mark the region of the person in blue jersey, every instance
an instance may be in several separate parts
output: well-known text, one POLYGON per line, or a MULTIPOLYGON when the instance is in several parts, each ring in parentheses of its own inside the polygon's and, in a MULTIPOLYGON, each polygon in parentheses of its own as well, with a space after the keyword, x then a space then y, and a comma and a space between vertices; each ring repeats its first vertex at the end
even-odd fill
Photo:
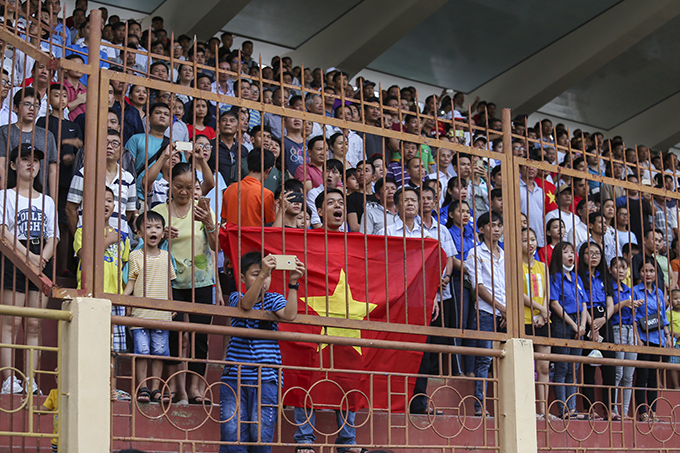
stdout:
MULTIPOLYGON (((278 341, 273 339, 247 338, 233 336, 230 340, 226 355, 226 362, 221 380, 220 401, 221 442, 256 442, 264 444, 272 442, 277 421, 279 385, 279 370, 275 368, 242 365, 246 363, 254 363, 281 366, 281 357, 278 341), (258 383, 262 392, 258 396, 258 383), (236 402, 236 395, 240 395, 240 401, 236 402)), ((290 272, 288 297, 268 291, 271 283, 271 275, 276 266, 276 259, 272 254, 265 257, 259 251, 243 254, 240 265, 241 281, 246 286, 246 293, 232 292, 228 306, 241 308, 245 311, 262 310, 271 312, 277 320, 292 321, 297 317, 299 280, 305 273, 304 264, 296 257, 296 269, 290 272)), ((232 318, 232 327, 277 331, 279 322, 245 318, 232 318)), ((270 452, 271 446, 247 446, 221 444, 219 453, 248 452, 270 452)))
MULTIPOLYGON (((451 234, 458 253, 453 257, 452 288, 457 302, 460 324, 458 328, 476 330, 477 325, 475 312, 470 308, 474 304, 471 297, 471 285, 464 277, 465 269, 463 263, 467 258, 469 251, 475 247, 475 236, 472 224, 470 220, 471 215, 470 208, 466 201, 453 200, 448 206, 446 226, 451 234)), ((465 356, 462 364, 465 372, 469 377, 474 377, 475 356, 465 356)), ((465 346, 477 346, 476 340, 467 339, 462 342, 465 346)), ((456 344, 460 346, 461 340, 456 338, 456 344)))
MULTIPOLYGON (((601 247, 596 242, 589 242, 582 245, 579 250, 578 273, 586 293, 586 302, 588 309, 588 327, 585 338, 596 342, 613 343, 613 336, 610 319, 614 312, 612 282, 604 258, 604 254, 601 247)), ((584 363, 583 370, 583 381, 585 385, 583 389, 584 407, 592 418, 599 419, 599 415, 595 411, 595 370, 600 367, 602 378, 602 384, 606 387, 602 389, 601 400, 605 409, 605 417, 609 415, 609 394, 615 384, 616 371, 614 366, 603 364, 599 366, 584 363)), ((602 356, 608 358, 615 358, 615 351, 602 350, 602 356)), ((589 355, 592 350, 584 348, 582 355, 589 355)), ((612 413, 611 415, 614 419, 619 417, 612 413)))
MULTIPOLYGON (((612 277, 614 312, 611 318, 612 330, 615 344, 635 345, 634 323, 633 310, 639 308, 640 302, 632 299, 632 289, 624 283, 628 274, 628 262, 622 257, 615 257, 610 262, 610 273, 612 277)), ((615 383, 616 387, 614 400, 615 406, 614 412, 627 419, 632 393, 634 367, 616 366, 616 374, 615 383), (623 387, 622 392, 622 410, 619 412, 617 403, 618 399, 619 387, 623 387)), ((616 358, 620 360, 637 360, 637 353, 633 352, 616 351, 616 358)))
MULTIPOLYGON (((657 286, 657 267, 655 261, 642 260, 638 270, 641 277, 641 282, 633 288, 633 299, 641 305, 635 312, 635 320, 638 327, 638 333, 641 345, 652 347, 672 347, 672 340, 669 330, 663 289, 657 286)), ((640 421, 649 421, 654 419, 654 412, 656 408, 657 390, 658 386, 656 369, 638 367, 636 371, 635 384, 635 398, 638 409, 638 416, 640 421)), ((652 362, 661 362, 659 354, 641 353, 637 355, 639 361, 652 362)))
MULTIPOLYGON (((550 277, 550 306, 552 337, 557 338, 579 340, 585 334, 587 318, 586 303, 586 295, 580 278, 575 271, 575 252, 574 247, 571 243, 562 241, 555 245, 549 267, 550 277)), ((578 363, 555 362, 553 381, 556 385, 554 391, 560 413, 565 418, 582 419, 584 414, 578 414, 576 410, 576 389, 574 385, 579 366, 578 363)), ((551 349, 554 354, 581 356, 581 349, 564 346, 556 346, 551 349)))

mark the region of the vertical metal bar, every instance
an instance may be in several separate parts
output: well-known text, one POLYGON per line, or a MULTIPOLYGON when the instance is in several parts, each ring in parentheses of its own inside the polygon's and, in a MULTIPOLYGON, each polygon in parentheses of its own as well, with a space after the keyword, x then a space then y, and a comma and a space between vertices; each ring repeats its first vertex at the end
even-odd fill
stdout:
MULTIPOLYGON (((84 154, 84 187, 94 187, 96 190, 84 190, 83 195, 83 225, 94 226, 93 232, 103 231, 104 227, 103 210, 104 190, 98 182, 105 181, 105 167, 96 165, 105 155, 105 147, 97 146, 98 126, 98 115, 86 115, 84 154)), ((95 234, 83 235, 81 270, 81 288, 96 294, 103 292, 103 267, 97 264, 102 262, 96 258, 95 250, 103 250, 103 235, 95 234)), ((91 72, 87 82, 90 88, 99 89, 100 79, 100 71, 101 11, 96 9, 91 12, 90 21, 90 34, 88 54, 88 65, 91 72)), ((105 98, 100 93, 100 100, 105 98)), ((109 94, 107 89, 106 98, 109 94)))
POLYGON ((520 243, 519 218, 520 207, 519 180, 519 166, 513 155, 511 145, 512 138, 511 111, 503 108, 502 113, 503 154, 503 165, 504 173, 502 177, 502 188, 504 196, 504 206, 509 206, 504 214, 504 252, 507 257, 513 257, 505 260, 505 267, 507 287, 506 292, 506 308, 507 330, 510 338, 519 338, 523 311, 523 287, 519 284, 522 280, 522 256, 520 243))

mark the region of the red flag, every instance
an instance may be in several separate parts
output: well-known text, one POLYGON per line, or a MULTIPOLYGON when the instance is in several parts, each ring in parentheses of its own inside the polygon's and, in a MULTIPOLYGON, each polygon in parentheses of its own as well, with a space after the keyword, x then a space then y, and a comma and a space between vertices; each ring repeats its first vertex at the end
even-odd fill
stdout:
MULTIPOLYGON (((396 324, 424 326, 429 325, 433 302, 437 292, 441 273, 446 258, 437 241, 388 237, 374 236, 355 233, 346 234, 329 232, 326 238, 323 230, 286 229, 284 242, 281 228, 265 228, 263 245, 261 227, 240 228, 241 254, 264 249, 264 253, 295 255, 307 266, 306 280, 300 280, 298 313, 396 324)), ((310 393, 315 407, 348 407, 353 410, 367 407, 369 397, 373 409, 390 407, 392 411, 403 411, 413 391, 415 379, 410 379, 406 389, 404 377, 387 377, 386 373, 417 374, 423 353, 400 350, 319 345, 310 343, 282 341, 280 345, 284 366, 322 368, 322 370, 284 370, 284 404, 299 407, 310 404, 302 390, 285 391, 292 388, 313 389, 310 393), (357 374, 327 371, 331 368, 342 370, 363 370, 383 373, 370 375, 366 373, 357 374)), ((425 343, 426 336, 383 330, 360 330, 331 327, 326 330, 319 326, 281 323, 279 330, 391 341, 397 348, 400 342, 425 343)), ((220 230, 220 244, 238 271, 238 228, 234 224, 220 230)), ((286 295, 282 272, 273 272, 270 290, 286 295)))
POLYGON ((556 189, 555 185, 546 180, 539 178, 535 178, 534 182, 544 191, 545 207, 545 211, 546 213, 558 208, 556 197, 555 193, 556 189))

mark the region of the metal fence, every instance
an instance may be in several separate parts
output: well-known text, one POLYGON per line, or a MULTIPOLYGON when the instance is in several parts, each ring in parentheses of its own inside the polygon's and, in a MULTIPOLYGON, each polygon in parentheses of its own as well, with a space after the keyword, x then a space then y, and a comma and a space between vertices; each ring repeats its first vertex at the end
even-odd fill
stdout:
MULTIPOLYGON (((534 130, 506 109, 499 120, 482 115, 473 125, 474 112, 448 117, 408 110, 397 93, 396 104, 378 86, 378 98, 350 97, 343 86, 339 95, 266 78, 263 70, 245 71, 241 58, 211 66, 150 53, 134 43, 102 45, 97 14, 92 16, 87 48, 71 51, 45 27, 5 23, 0 29, 12 92, 3 100, 22 126, 0 129, 3 189, 2 202, 5 228, 2 239, 4 294, 34 294, 44 309, 41 293, 61 300, 84 295, 112 300, 113 385, 129 391, 132 401, 113 403, 113 447, 133 446, 154 451, 217 451, 221 431, 246 410, 241 406, 221 414, 217 402, 257 390, 259 404, 276 416, 272 432, 263 432, 258 423, 236 422, 238 438, 224 442, 291 447, 317 437, 315 446, 330 449, 349 427, 359 447, 453 451, 457 448, 501 450, 500 370, 504 342, 516 338, 531 339, 535 350, 538 448, 556 450, 664 450, 674 445, 678 379, 673 338, 680 336, 671 306, 678 284, 672 256, 678 253, 677 159, 665 155, 656 166, 648 149, 569 132, 534 130), (305 267, 294 314, 244 309, 239 258, 250 252, 298 257, 305 267), (238 337, 280 342, 283 364, 225 360, 228 342, 238 337), (134 327, 170 332, 172 362, 159 355, 133 354, 134 327), (72 103, 81 89, 71 83, 81 73, 88 77, 86 90, 85 117, 48 116, 53 92, 65 93, 72 103), (163 278, 153 273, 159 235, 134 221, 152 210, 162 215, 167 247, 161 247, 163 278), (22 203, 43 215, 20 234, 22 203), (262 401, 267 372, 277 383, 273 404, 262 401), (43 108, 51 135, 29 127, 43 108), (316 428, 304 408, 337 410, 337 425, 331 413, 320 409, 316 428), (322 228, 294 228, 308 213, 322 228), (418 193, 403 189, 390 201, 386 188, 419 187, 418 193), (70 136, 70 124, 83 125, 81 142, 70 136), (23 84, 37 89, 38 96, 22 89, 23 84), (244 383, 231 390, 229 380, 244 383), (323 114, 335 105, 334 117, 323 114)), ((287 296, 295 265, 273 273, 270 290, 287 296)))

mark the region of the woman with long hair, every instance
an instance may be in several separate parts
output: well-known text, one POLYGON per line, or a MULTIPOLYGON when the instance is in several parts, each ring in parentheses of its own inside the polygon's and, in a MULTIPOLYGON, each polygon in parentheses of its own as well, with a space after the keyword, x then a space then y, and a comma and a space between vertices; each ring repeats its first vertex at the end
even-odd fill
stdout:
MULTIPOLYGON (((669 324, 666 313, 666 307, 663 289, 657 286, 657 263, 653 261, 643 259, 640 263, 639 273, 642 281, 633 288, 633 300, 639 304, 635 314, 635 320, 638 327, 639 338, 642 345, 652 347, 673 347, 672 340, 669 330, 669 324)), ((654 420, 655 415, 658 384, 657 369, 638 367, 636 371, 635 382, 635 397, 638 415, 640 421, 654 420)), ((659 354, 641 353, 637 355, 639 361, 652 362, 661 362, 659 354)))
MULTIPOLYGON (((611 323, 611 318, 614 313, 613 291, 612 280, 607 268, 602 248, 595 242, 586 242, 579 249, 578 273, 586 291, 586 303, 588 310, 588 324, 586 334, 587 339, 597 342, 614 343, 614 338, 611 323)), ((605 408, 605 417, 609 415, 612 420, 620 420, 620 416, 610 410, 610 394, 616 382, 616 371, 614 366, 603 364, 599 366, 584 364, 583 369, 583 384, 584 407, 592 418, 600 419, 593 407, 596 401, 595 392, 595 372, 598 367, 601 371, 603 385, 607 387, 602 389, 601 400, 605 408)), ((601 351, 602 357, 616 358, 614 351, 601 351)), ((582 354, 587 355, 591 354, 592 350, 585 349, 582 354)))
MULTIPOLYGON (((550 301, 552 334, 553 338, 574 339, 579 340, 585 334, 587 317, 585 301, 586 296, 581 279, 575 271, 575 253, 574 246, 567 242, 559 242, 554 248, 549 266, 550 276, 550 301)), ((555 362, 553 381, 556 385, 554 391, 559 411, 563 418, 580 419, 584 418, 583 414, 578 414, 576 410, 576 389, 575 384, 579 363, 555 362)), ((556 346, 551 349, 554 354, 581 356, 581 348, 561 346, 556 346)))
MULTIPOLYGON (((184 63, 179 65, 177 72, 177 78, 175 83, 180 86, 188 88, 193 88, 194 70, 193 66, 189 64, 184 63)), ((185 104, 190 101, 190 97, 187 95, 178 93, 174 96, 185 104)))
POLYGON ((210 140, 214 140, 216 136, 216 132, 212 127, 208 126, 212 119, 212 114, 209 108, 207 100, 196 98, 189 106, 187 114, 185 116, 188 120, 187 125, 190 140, 195 135, 205 135, 210 140))

